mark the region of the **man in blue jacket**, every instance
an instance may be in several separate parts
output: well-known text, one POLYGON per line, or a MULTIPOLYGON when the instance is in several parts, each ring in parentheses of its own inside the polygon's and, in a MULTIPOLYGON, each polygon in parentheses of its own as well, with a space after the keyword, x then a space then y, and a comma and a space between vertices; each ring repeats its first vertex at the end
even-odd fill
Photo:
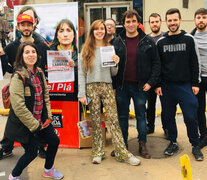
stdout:
POLYGON ((145 158, 149 158, 151 157, 147 149, 146 144, 147 140, 146 135, 147 135, 146 122, 145 111, 146 113, 146 102, 150 88, 156 84, 157 82, 160 71, 160 63, 158 54, 157 49, 153 41, 138 27, 139 23, 139 17, 138 13, 134 10, 127 10, 123 16, 123 20, 124 30, 120 33, 118 37, 112 40, 112 44, 114 45, 116 53, 120 58, 119 67, 117 75, 114 80, 113 84, 116 90, 116 94, 117 106, 119 122, 122 132, 125 143, 128 148, 128 120, 130 100, 133 99, 134 104, 137 123, 139 150, 140 155, 145 158))
POLYGON ((192 36, 188 34, 184 31, 179 29, 181 21, 181 15, 179 10, 175 8, 169 9, 166 13, 166 24, 169 30, 162 38, 158 40, 157 45, 158 51, 160 56, 161 64, 161 82, 159 86, 156 90, 156 93, 161 97, 163 114, 166 125, 168 130, 170 143, 164 152, 165 155, 172 156, 179 148, 177 142, 177 130, 175 118, 176 110, 176 105, 179 104, 182 110, 189 140, 192 145, 192 152, 196 160, 201 161, 203 160, 203 155, 200 150, 198 133, 197 112, 198 104, 196 96, 199 91, 199 73, 198 56, 196 47, 195 42, 192 36))

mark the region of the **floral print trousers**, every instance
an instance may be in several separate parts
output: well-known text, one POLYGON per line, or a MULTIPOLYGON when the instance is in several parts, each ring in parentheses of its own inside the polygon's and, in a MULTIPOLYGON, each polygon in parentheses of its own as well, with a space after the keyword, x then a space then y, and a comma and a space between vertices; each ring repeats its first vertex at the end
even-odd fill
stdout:
POLYGON ((105 158, 104 146, 102 136, 102 132, 101 111, 101 100, 102 102, 106 112, 107 119, 109 123, 109 129, 112 137, 112 141, 114 148, 116 160, 121 161, 125 161, 130 157, 133 155, 126 149, 121 130, 119 124, 117 114, 117 108, 114 94, 113 90, 112 85, 111 83, 98 82, 94 82, 92 83, 87 84, 86 88, 87 96, 89 96, 92 100, 89 106, 92 124, 92 132, 93 136, 92 141, 92 158, 96 157, 100 157, 105 158))

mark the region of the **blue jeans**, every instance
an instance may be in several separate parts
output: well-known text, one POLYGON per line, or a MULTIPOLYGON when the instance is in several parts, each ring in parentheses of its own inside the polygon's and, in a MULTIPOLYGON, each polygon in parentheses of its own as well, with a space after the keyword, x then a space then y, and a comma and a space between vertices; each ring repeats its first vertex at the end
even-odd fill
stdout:
POLYGON ((163 116, 166 123, 169 135, 169 140, 172 142, 176 142, 177 136, 177 130, 175 117, 176 113, 176 105, 179 104, 183 114, 185 124, 187 128, 187 134, 190 142, 193 146, 197 146, 199 142, 198 135, 198 129, 197 114, 198 102, 196 97, 193 93, 192 91, 192 87, 190 83, 177 84, 175 83, 164 83, 161 85, 163 96, 161 96, 163 116))
POLYGON ((127 147, 128 133, 128 127, 129 109, 131 97, 133 100, 137 123, 138 139, 140 141, 146 142, 146 137, 147 133, 146 126, 146 119, 145 115, 146 109, 146 103, 148 92, 144 92, 142 89, 142 86, 138 86, 137 84, 129 84, 125 83, 122 89, 117 87, 116 91, 116 95, 117 107, 119 123, 121 128, 125 144, 126 144, 127 147))

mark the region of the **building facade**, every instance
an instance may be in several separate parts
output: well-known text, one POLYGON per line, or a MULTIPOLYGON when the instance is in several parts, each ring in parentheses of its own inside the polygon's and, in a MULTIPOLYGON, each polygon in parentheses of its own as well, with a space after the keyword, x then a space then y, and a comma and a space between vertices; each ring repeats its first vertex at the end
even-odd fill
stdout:
POLYGON ((79 2, 79 36, 80 48, 83 43, 90 26, 91 22, 97 19, 102 19, 111 18, 115 19, 117 24, 117 28, 121 28, 121 21, 122 13, 127 10, 132 8, 137 10, 140 15, 142 19, 142 22, 147 34, 150 30, 148 23, 148 18, 151 13, 156 12, 160 14, 162 18, 163 23, 162 27, 162 31, 167 31, 167 28, 165 24, 165 13, 168 9, 173 8, 177 8, 181 11, 182 19, 181 28, 189 32, 194 28, 193 17, 194 19, 194 12, 199 8, 207 6, 207 0, 166 0, 124 0, 126 1, 120 0, 74 0, 25 0, 25 4, 39 4, 52 3, 79 2))
POLYGON ((143 23, 147 33, 151 32, 150 31, 149 24, 148 26, 149 15, 154 12, 156 12, 160 14, 162 18, 162 31, 167 31, 167 28, 165 24, 165 14, 168 9, 173 8, 178 8, 181 12, 182 21, 181 25, 181 29, 182 29, 190 33, 195 26, 193 20, 195 11, 200 8, 205 7, 205 1, 203 0, 172 0, 174 1, 166 0, 152 0, 154 1, 147 0, 143 0, 143 23))

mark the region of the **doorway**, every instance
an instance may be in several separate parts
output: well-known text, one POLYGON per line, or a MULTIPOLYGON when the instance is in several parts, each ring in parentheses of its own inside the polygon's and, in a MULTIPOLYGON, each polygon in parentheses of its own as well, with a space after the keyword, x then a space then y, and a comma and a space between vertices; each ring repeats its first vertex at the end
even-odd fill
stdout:
POLYGON ((94 20, 101 19, 105 20, 105 19, 109 18, 113 18, 116 22, 116 28, 118 28, 122 27, 121 18, 122 20, 122 15, 125 11, 133 8, 133 1, 120 1, 118 2, 114 2, 88 3, 84 3, 84 11, 85 29, 86 33, 87 33, 91 24, 94 20))

